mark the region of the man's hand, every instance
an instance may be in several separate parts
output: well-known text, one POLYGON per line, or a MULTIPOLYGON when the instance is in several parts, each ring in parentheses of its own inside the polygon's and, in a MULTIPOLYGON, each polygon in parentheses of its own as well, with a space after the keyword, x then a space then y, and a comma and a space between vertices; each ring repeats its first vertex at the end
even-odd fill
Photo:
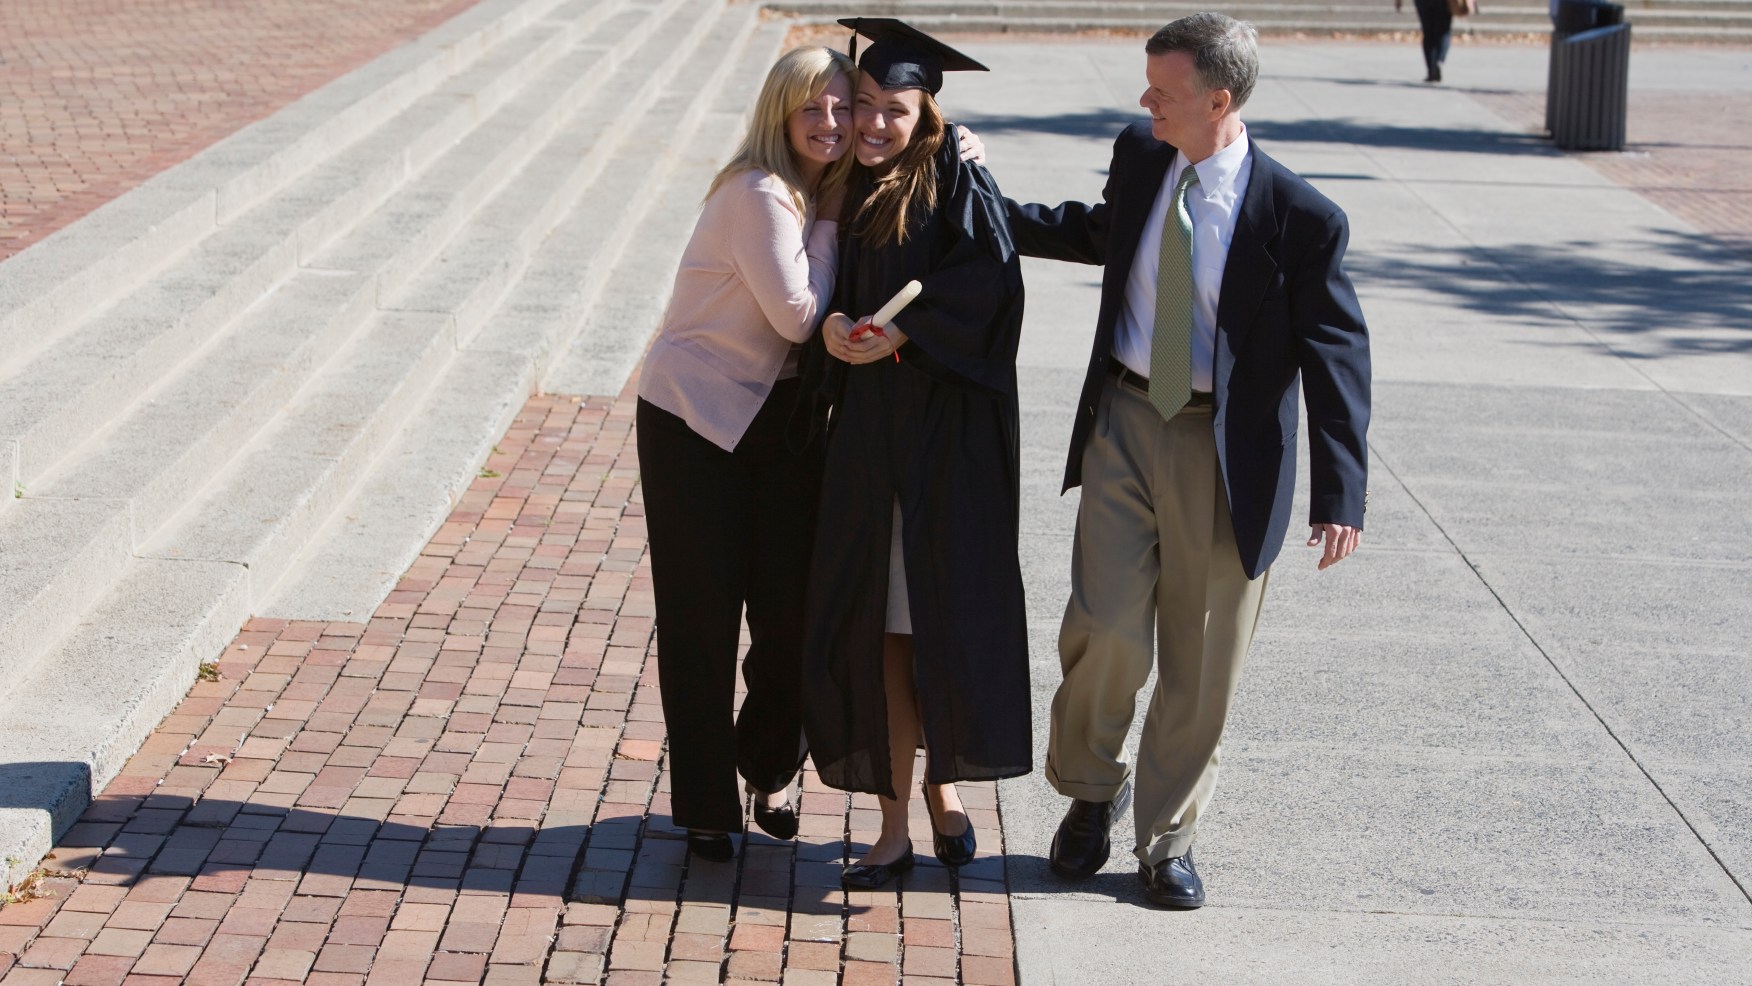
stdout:
POLYGON ((985 147, 982 141, 975 133, 964 126, 957 125, 960 159, 970 161, 982 165, 986 164, 985 147))
POLYGON ((1310 539, 1306 542, 1308 547, 1319 547, 1324 539, 1325 544, 1323 554, 1318 565, 1318 570, 1323 570, 1343 560, 1360 546, 1361 531, 1357 528, 1342 525, 1326 523, 1311 525, 1310 539))

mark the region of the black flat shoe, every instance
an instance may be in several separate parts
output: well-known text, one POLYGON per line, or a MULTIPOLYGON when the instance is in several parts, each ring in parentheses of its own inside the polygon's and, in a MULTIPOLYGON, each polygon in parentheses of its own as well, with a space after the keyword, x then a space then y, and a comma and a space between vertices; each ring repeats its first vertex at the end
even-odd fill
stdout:
POLYGON ((1099 871, 1109 857, 1111 849, 1110 830, 1114 823, 1130 804, 1132 795, 1131 785, 1128 780, 1112 801, 1100 802, 1074 800, 1058 828, 1051 845, 1049 860, 1051 869, 1062 877, 1073 879, 1085 878, 1099 871))
POLYGON ((686 838, 688 853, 703 860, 714 862, 727 862, 734 858, 734 847, 730 836, 725 833, 698 833, 690 831, 686 838))
POLYGON ((750 789, 750 793, 753 797, 752 818, 757 827, 776 839, 787 840, 795 838, 799 827, 799 819, 795 806, 789 800, 779 807, 769 807, 763 803, 764 793, 750 789))
POLYGON ((929 796, 921 789, 926 805, 933 833, 933 846, 935 857, 947 867, 961 867, 973 861, 977 847, 976 835, 970 819, 964 816, 966 827, 961 834, 953 836, 946 835, 939 829, 929 796))
POLYGON ((915 862, 913 854, 909 849, 904 855, 894 861, 883 864, 859 864, 847 866, 842 872, 841 881, 843 886, 860 889, 877 889, 888 883, 890 879, 913 869, 915 862))
POLYGON ((1152 866, 1140 862, 1139 875, 1146 897, 1155 904, 1178 909, 1193 909, 1203 906, 1206 900, 1204 886, 1193 864, 1190 849, 1185 855, 1168 859, 1152 866))

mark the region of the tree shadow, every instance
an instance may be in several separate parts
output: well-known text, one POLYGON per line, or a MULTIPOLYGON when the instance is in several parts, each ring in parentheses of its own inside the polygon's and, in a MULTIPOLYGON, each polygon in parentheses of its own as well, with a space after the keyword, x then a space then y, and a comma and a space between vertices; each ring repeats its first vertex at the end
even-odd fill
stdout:
POLYGON ((1330 117, 1289 121, 1247 121, 1251 138, 1268 145, 1273 142, 1300 143, 1337 143, 1373 147, 1515 156, 1562 156, 1547 139, 1540 135, 1492 130, 1365 123, 1349 118, 1330 117))
POLYGON ((1100 138, 1110 143, 1127 125, 1147 119, 1142 110, 1098 109, 1073 113, 1033 116, 989 114, 974 112, 959 112, 953 122, 964 125, 980 134, 1033 133, 1073 137, 1100 138))
POLYGON ((1659 348, 1630 358, 1657 358, 1662 355, 1752 351, 1752 259, 1742 245, 1701 234, 1649 229, 1642 237, 1617 243, 1614 257, 1602 257, 1596 243, 1584 241, 1429 249, 1385 255, 1350 255, 1346 264, 1359 282, 1403 285, 1436 294, 1462 310, 1497 318, 1551 318, 1555 304, 1593 328, 1642 335, 1659 333, 1659 348))
MULTIPOLYGON (((64 827, 47 867, 53 874, 101 885, 131 888, 158 879, 188 879, 191 891, 238 894, 250 880, 289 881, 298 894, 335 897, 357 890, 403 892, 422 889, 456 893, 495 894, 559 904, 578 902, 625 906, 631 901, 719 903, 728 906, 745 896, 801 914, 841 914, 839 873, 849 845, 842 840, 775 840, 753 829, 737 837, 738 853, 729 863, 704 862, 688 855, 683 831, 667 813, 604 804, 592 822, 476 824, 369 817, 338 810, 222 798, 104 793, 92 798, 76 822, 64 827), (773 854, 795 857, 794 865, 773 866, 773 854)), ((86 765, 63 762, 0 763, 0 809, 43 810, 44 784, 89 783, 86 765)), ((982 858, 957 878, 929 858, 903 879, 903 886, 947 891, 955 879, 968 877, 1002 883, 1003 859, 982 858)), ((872 908, 855 902, 849 912, 863 914, 872 908)), ((853 842, 853 855, 868 847, 853 842)))
MULTIPOLYGON (((1493 130, 1403 126, 1363 122, 1341 117, 1324 117, 1290 121, 1248 120, 1250 136, 1267 144, 1274 141, 1294 143, 1349 143, 1363 146, 1489 154, 1554 156, 1561 155, 1544 136, 1493 130)), ((954 120, 981 134, 1030 133, 1111 140, 1127 126, 1145 119, 1141 110, 1105 108, 1071 113, 1034 116, 962 112, 954 120)))
MULTIPOLYGON (((556 900, 620 904, 632 899, 676 899, 676 880, 662 878, 687 863, 683 835, 666 813, 599 814, 593 822, 524 823, 513 821, 478 824, 368 817, 342 810, 180 795, 103 793, 92 797, 75 822, 50 825, 60 833, 48 869, 99 884, 128 887, 159 877, 192 879, 192 889, 237 893, 248 879, 293 880, 301 893, 333 894, 336 887, 396 891, 418 888, 463 892, 533 895, 556 900)), ((0 763, 0 810, 45 811, 44 793, 70 783, 89 785, 90 773, 85 764, 62 762, 0 763)))

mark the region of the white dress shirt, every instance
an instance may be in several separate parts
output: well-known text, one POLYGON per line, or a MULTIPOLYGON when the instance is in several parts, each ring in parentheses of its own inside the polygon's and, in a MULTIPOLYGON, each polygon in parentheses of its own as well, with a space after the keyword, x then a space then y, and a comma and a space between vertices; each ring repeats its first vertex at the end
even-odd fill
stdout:
MULTIPOLYGON (((1213 387, 1213 365, 1218 303, 1223 276, 1241 202, 1251 173, 1250 141, 1244 129, 1237 140, 1194 166, 1200 181, 1187 192, 1188 211, 1193 225, 1192 269, 1193 295, 1191 358, 1191 386, 1194 391, 1209 392, 1213 387)), ((1126 285, 1125 299, 1116 328, 1114 356, 1136 374, 1149 376, 1160 249, 1166 216, 1180 175, 1188 163, 1184 153, 1177 152, 1158 192, 1142 232, 1126 285)))

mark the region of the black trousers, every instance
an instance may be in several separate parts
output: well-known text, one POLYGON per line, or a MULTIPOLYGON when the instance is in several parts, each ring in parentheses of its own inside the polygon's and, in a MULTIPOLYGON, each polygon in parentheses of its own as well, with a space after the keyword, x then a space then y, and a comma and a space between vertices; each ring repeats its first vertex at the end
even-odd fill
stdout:
POLYGON ((734 452, 727 452, 695 433, 682 419, 641 399, 635 416, 655 597, 659 681, 668 734, 673 820, 680 827, 733 832, 742 830, 743 804, 736 773, 762 792, 780 790, 794 778, 805 755, 800 704, 800 663, 806 583, 821 480, 821 441, 799 454, 787 450, 785 431, 800 382, 780 381, 734 452), (751 640, 742 668, 747 693, 739 715, 734 714, 736 657, 744 607, 751 640))
POLYGON ((1413 0, 1422 33, 1422 47, 1428 76, 1432 78, 1438 77, 1440 68, 1448 53, 1452 31, 1453 15, 1445 0, 1413 0))

